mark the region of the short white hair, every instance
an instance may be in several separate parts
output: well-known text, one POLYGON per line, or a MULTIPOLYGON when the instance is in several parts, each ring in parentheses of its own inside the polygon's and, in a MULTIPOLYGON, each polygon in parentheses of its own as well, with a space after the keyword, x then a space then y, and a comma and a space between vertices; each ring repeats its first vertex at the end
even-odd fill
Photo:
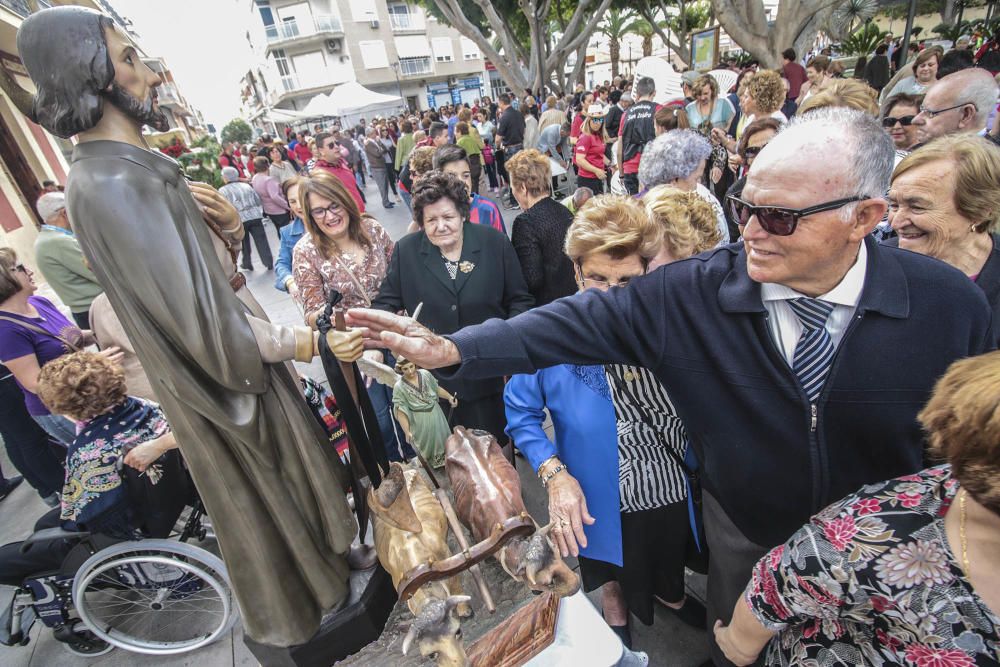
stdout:
POLYGON ((937 85, 947 82, 956 84, 956 88, 951 88, 957 93, 948 105, 971 103, 977 108, 976 121, 978 126, 985 126, 989 115, 997 106, 998 86, 993 76, 987 70, 979 68, 970 68, 955 72, 940 79, 937 85))
POLYGON ((51 192, 43 195, 36 201, 36 209, 42 221, 46 223, 60 213, 66 207, 65 200, 65 194, 61 192, 51 192))
POLYGON ((644 146, 638 172, 639 181, 647 188, 669 183, 688 177, 712 154, 710 141, 694 130, 678 129, 662 134, 644 146))
MULTIPOLYGON (((821 158, 832 140, 846 149, 847 155, 843 165, 847 165, 849 172, 844 174, 829 173, 831 169, 841 168, 835 160, 825 164, 824 176, 843 176, 844 192, 831 194, 831 198, 856 196, 867 198, 883 198, 888 189, 895 158, 895 149, 891 139, 875 116, 857 110, 844 107, 821 107, 801 116, 795 116, 761 152, 752 165, 751 173, 768 168, 774 154, 808 156, 814 170, 817 156, 821 158)), ((854 205, 843 208, 842 217, 849 218, 855 209, 854 205)))

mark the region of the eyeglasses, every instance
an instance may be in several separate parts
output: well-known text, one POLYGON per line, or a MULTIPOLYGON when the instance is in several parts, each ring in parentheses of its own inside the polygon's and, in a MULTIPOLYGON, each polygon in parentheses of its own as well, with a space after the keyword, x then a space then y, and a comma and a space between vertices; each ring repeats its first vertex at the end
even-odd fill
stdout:
POLYGON ((625 277, 615 282, 611 282, 604 280, 586 277, 584 276, 582 267, 578 262, 576 265, 578 277, 580 281, 585 286, 595 287, 605 289, 613 287, 626 287, 633 277, 625 277))
POLYGON ((748 146, 744 149, 745 157, 749 158, 757 156, 766 145, 767 144, 760 146, 748 146))
POLYGON ((868 198, 858 196, 836 200, 801 209, 794 209, 785 207, 765 206, 756 206, 744 201, 733 195, 729 195, 725 198, 733 216, 741 226, 747 225, 751 217, 756 216, 759 224, 767 233, 777 236, 787 236, 793 234, 800 219, 817 213, 839 209, 852 202, 862 201, 868 198))
POLYGON ((334 201, 328 206, 324 208, 314 208, 309 210, 310 216, 315 219, 324 219, 329 215, 336 215, 342 210, 342 206, 334 201))
POLYGON ((14 270, 19 272, 28 273, 28 270, 26 266, 20 263, 14 266, 14 270))
MULTIPOLYGON (((898 123, 903 127, 909 127, 914 119, 916 115, 906 115, 908 116, 896 117, 887 116, 883 118, 882 123, 883 127, 888 128, 892 128, 898 123)), ((941 112, 933 112, 933 114, 929 113, 927 115, 931 117, 941 112)))
POLYGON ((978 113, 978 108, 976 104, 972 102, 965 102, 949 107, 936 110, 928 108, 922 104, 920 107, 920 114, 924 115, 928 118, 933 118, 945 112, 963 107, 968 105, 972 105, 978 113))

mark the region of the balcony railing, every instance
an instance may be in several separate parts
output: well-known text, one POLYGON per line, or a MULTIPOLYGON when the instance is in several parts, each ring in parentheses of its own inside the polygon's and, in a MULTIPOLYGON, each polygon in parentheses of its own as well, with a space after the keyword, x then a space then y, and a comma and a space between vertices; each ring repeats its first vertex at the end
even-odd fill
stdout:
POLYGON ((421 58, 404 58, 400 59, 400 76, 414 76, 432 73, 432 65, 430 57, 423 57, 421 58))
POLYGON ((299 80, 296 74, 289 74, 281 77, 282 86, 285 92, 291 92, 300 88, 299 80))
POLYGON ((312 35, 330 33, 343 33, 341 21, 337 16, 317 15, 312 20, 301 21, 293 19, 264 27, 268 43, 276 43, 312 35))
POLYGON ((408 14, 390 13, 390 21, 393 32, 420 31, 425 31, 426 25, 423 16, 416 14, 408 14))
POLYGON ((23 0, 0 0, 0 5, 7 8, 14 13, 21 17, 27 17, 31 13, 27 3, 23 0))

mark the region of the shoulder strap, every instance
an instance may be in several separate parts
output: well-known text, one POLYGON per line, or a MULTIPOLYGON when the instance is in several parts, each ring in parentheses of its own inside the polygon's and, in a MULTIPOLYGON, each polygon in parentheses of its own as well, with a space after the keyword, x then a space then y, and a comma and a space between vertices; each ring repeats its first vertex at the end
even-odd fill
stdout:
POLYGON ((56 339, 65 345, 70 351, 75 352, 80 351, 81 348, 64 337, 46 330, 32 323, 24 321, 4 315, 0 315, 0 320, 8 321, 19 325, 31 331, 56 339))

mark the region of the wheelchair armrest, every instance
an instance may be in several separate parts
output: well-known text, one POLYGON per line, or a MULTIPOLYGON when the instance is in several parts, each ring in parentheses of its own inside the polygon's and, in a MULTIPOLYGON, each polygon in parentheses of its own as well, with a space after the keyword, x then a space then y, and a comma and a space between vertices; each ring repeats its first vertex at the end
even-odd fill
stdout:
POLYGON ((90 535, 90 531, 68 531, 60 527, 54 527, 41 530, 34 533, 22 542, 19 551, 24 554, 30 549, 32 545, 50 542, 57 540, 77 539, 76 540, 85 538, 90 535))

